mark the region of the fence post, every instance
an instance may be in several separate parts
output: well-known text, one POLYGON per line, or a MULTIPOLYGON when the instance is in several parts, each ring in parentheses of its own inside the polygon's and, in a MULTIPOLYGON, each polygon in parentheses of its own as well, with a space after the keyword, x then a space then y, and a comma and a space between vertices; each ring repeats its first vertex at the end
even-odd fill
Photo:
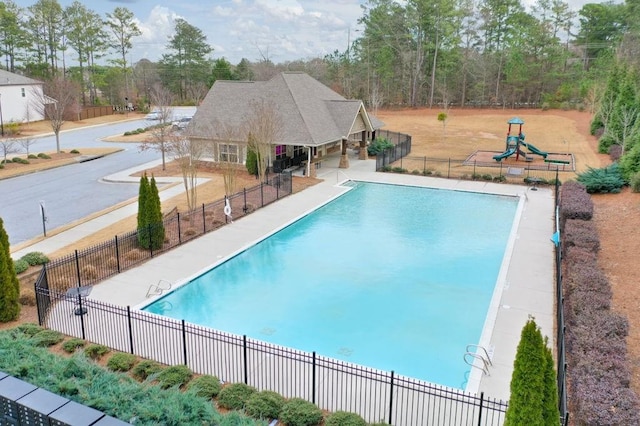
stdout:
POLYGON ((473 167, 473 173, 472 180, 475 180, 476 174, 476 160, 474 160, 473 167))
POLYGON ((81 285, 81 276, 80 272, 79 259, 78 251, 76 248, 75 253, 76 270, 77 274, 77 286, 80 287, 81 285))
POLYGON ((147 227, 147 236, 149 241, 150 255, 152 259, 153 257, 153 241, 151 231, 151 224, 148 224, 147 227))
POLYGON ((483 405, 484 399, 484 392, 481 392, 480 397, 479 409, 478 426, 481 426, 482 416, 483 405))
MULTIPOLYGON (((78 296, 78 305, 79 313, 81 328, 81 339, 86 340, 85 330, 84 319, 84 309, 85 309, 82 304, 82 298, 79 293, 78 296)), ((77 313, 77 311, 73 313, 77 313)))
POLYGON ((129 335, 130 353, 134 355, 134 345, 133 341, 132 324, 131 311, 130 306, 127 306, 127 313, 128 327, 129 335))
POLYGON ((315 350, 312 354, 312 400, 311 402, 315 404, 316 400, 316 353, 315 350))
POLYGON ((392 420, 393 400, 393 396, 394 376, 394 372, 392 369, 391 373, 390 382, 390 390, 389 411, 389 420, 388 422, 390 425, 393 424, 392 420))
POLYGON ((261 182, 260 186, 261 202, 261 207, 264 207, 264 195, 263 191, 264 183, 261 182))
POLYGON ((183 318, 181 322, 182 330, 183 350, 183 355, 184 365, 187 366, 188 364, 187 350, 186 339, 186 332, 185 321, 183 318))
POLYGON ((115 237, 115 244, 116 254, 117 268, 117 272, 119 273, 121 272, 120 261, 119 247, 118 238, 116 234, 115 237))
POLYGON ((279 195, 280 179, 281 174, 276 181, 276 200, 280 199, 279 198, 279 195))
MULTIPOLYGON (((34 284, 34 291, 35 295, 37 312, 38 316, 38 325, 42 326, 43 324, 43 320, 41 312, 40 298, 40 294, 38 290, 38 282, 37 280, 34 284)), ((44 269, 45 268, 45 264, 43 264, 43 271, 41 274, 46 272, 44 269)))
POLYGON ((243 188, 243 199, 244 201, 243 212, 246 214, 248 210, 247 203, 247 201, 246 188, 243 188))
POLYGON ((427 157, 425 155, 424 159, 423 168, 423 174, 426 174, 426 161, 427 157))
POLYGON ((447 177, 449 180, 450 176, 451 160, 451 158, 448 158, 448 168, 447 177))
POLYGON ((205 205, 203 202, 202 206, 202 210, 203 226, 203 233, 206 233, 206 227, 205 210, 205 205))
POLYGON ((243 354, 244 374, 244 383, 248 385, 248 372, 247 351, 247 339, 246 335, 243 335, 243 354))
POLYGON ((177 222, 178 230, 179 246, 182 243, 181 238, 181 231, 180 218, 180 214, 181 213, 177 212, 177 222))

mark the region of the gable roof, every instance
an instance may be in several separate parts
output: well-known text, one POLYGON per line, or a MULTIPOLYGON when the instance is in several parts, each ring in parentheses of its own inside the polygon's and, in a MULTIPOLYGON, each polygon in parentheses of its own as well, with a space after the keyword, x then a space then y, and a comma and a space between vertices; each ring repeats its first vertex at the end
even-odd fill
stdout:
POLYGON ((17 74, 9 72, 5 70, 0 69, 0 86, 25 85, 43 84, 41 83, 43 82, 33 79, 17 74))
POLYGON ((253 102, 263 100, 272 102, 281 116, 283 126, 279 140, 274 142, 280 144, 316 146, 339 140, 348 136, 358 114, 363 113, 365 123, 373 130, 382 127, 385 123, 368 115, 361 100, 348 100, 308 75, 300 72, 284 72, 267 81, 258 82, 216 81, 193 117, 191 128, 192 136, 210 139, 223 138, 219 132, 221 123, 237 129, 241 129, 253 102))

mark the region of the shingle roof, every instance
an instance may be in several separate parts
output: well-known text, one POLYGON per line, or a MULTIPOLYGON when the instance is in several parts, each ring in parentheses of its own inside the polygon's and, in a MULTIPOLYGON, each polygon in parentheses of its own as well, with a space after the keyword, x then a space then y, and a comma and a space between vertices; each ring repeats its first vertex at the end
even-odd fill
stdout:
MULTIPOLYGON (((304 73, 292 72, 283 72, 269 81, 258 82, 216 81, 193 117, 191 128, 193 136, 207 138, 224 137, 215 130, 220 128, 220 123, 237 128, 241 128, 253 102, 263 99, 274 103, 282 119, 283 127, 279 140, 275 143, 315 146, 339 140, 343 137, 348 137, 354 121, 360 110, 364 110, 362 102, 358 100, 347 100, 321 83, 304 73)), ((370 115, 368 121, 374 124, 373 130, 381 127, 385 124, 370 115)))
POLYGON ((42 84, 42 82, 37 80, 3 70, 0 69, 0 86, 19 85, 25 85, 42 84))

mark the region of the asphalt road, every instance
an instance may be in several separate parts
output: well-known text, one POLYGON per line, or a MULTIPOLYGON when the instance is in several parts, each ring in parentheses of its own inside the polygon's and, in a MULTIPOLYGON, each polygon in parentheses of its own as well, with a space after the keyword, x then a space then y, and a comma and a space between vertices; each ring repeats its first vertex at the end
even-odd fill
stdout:
MULTIPOLYGON (((44 234, 40 212, 40 201, 44 201, 48 220, 46 226, 49 231, 136 196, 138 192, 138 184, 117 184, 101 182, 100 178, 160 158, 160 154, 156 152, 139 152, 136 143, 114 143, 104 142, 99 139, 141 127, 150 125, 143 120, 137 120, 62 132, 60 136, 62 150, 78 149, 101 146, 122 147, 124 151, 113 154, 94 160, 4 180, 0 180, 0 214, 9 237, 10 245, 14 245, 44 234)), ((55 150, 55 139, 52 135, 37 139, 29 149, 33 152, 55 150)))

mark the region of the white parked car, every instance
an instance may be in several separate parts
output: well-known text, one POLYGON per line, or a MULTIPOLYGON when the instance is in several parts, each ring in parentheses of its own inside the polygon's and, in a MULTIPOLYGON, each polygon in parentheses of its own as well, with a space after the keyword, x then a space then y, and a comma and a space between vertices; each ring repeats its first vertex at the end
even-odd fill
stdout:
POLYGON ((145 120, 159 120, 161 115, 160 111, 151 111, 150 113, 145 116, 145 120))
POLYGON ((192 119, 192 117, 182 117, 177 120, 172 122, 172 128, 175 130, 184 130, 192 119))

